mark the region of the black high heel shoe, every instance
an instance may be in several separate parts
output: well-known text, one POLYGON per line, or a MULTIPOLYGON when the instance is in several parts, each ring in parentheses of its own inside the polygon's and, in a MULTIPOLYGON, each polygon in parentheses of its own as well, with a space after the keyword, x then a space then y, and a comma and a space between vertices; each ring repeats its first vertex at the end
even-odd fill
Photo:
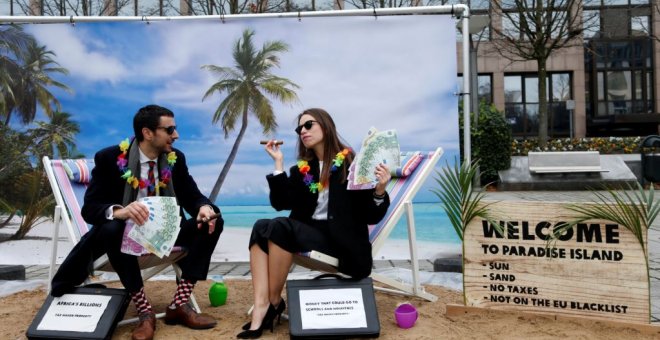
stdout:
MULTIPOLYGON (((281 322, 281 316, 283 312, 286 308, 286 304, 283 297, 281 300, 276 309, 271 303, 268 309, 273 308, 275 311, 276 315, 278 319, 278 324, 282 323, 281 322)), ((245 323, 242 327, 243 330, 248 330, 251 326, 251 322, 245 323)))
POLYGON ((264 329, 270 328, 272 334, 274 329, 273 322, 278 313, 271 303, 263 319, 261 324, 258 328, 254 330, 250 330, 251 322, 243 326, 244 329, 247 325, 247 329, 237 335, 237 338, 242 339, 255 339, 261 337, 264 329))
MULTIPOLYGON (((275 309, 275 315, 277 318, 278 325, 279 324, 281 324, 281 316, 286 308, 286 304, 283 298, 275 309)), ((273 320, 275 318, 274 316, 273 320)))

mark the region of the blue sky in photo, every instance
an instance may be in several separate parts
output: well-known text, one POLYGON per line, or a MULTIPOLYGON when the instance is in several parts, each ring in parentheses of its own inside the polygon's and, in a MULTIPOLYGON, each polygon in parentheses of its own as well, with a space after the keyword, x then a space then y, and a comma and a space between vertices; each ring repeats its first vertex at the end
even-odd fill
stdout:
MULTIPOLYGON (((223 186, 218 201, 221 205, 268 204, 268 189, 265 177, 273 168, 272 161, 257 141, 269 138, 283 139, 286 168, 295 163, 295 116, 305 108, 318 107, 326 109, 334 118, 341 136, 356 149, 371 126, 381 130, 396 129, 402 151, 434 149, 440 145, 445 152, 439 163, 453 162, 458 153, 458 127, 456 87, 456 63, 455 20, 448 16, 418 15, 412 16, 346 17, 288 19, 278 18, 220 22, 216 20, 93 23, 25 25, 26 30, 55 53, 57 62, 69 70, 69 75, 55 77, 73 89, 73 93, 54 90, 63 107, 82 127, 77 139, 78 150, 90 158, 103 147, 115 144, 132 135, 132 117, 140 107, 153 103, 167 107, 174 111, 180 138, 174 145, 185 153, 191 173, 204 193, 210 192, 234 142, 240 126, 225 139, 221 126, 212 124, 212 116, 225 94, 216 94, 202 102, 203 95, 217 79, 208 71, 201 69, 201 65, 233 66, 232 47, 245 28, 255 30, 254 43, 258 48, 266 41, 281 40, 289 45, 289 51, 281 55, 281 67, 271 69, 276 75, 287 78, 298 84, 299 102, 289 106, 272 100, 279 127, 275 134, 265 137, 256 119, 251 118, 237 157, 223 186)), ((431 177, 418 196, 416 201, 438 201, 429 190, 435 183, 431 177)))

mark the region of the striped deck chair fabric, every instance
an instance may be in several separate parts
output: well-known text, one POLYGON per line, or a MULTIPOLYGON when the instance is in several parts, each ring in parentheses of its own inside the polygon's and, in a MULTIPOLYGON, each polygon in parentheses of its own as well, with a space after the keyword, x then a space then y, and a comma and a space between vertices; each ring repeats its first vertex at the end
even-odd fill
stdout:
MULTIPOLYGON (((94 165, 94 161, 90 159, 78 159, 76 160, 52 160, 50 163, 63 202, 57 202, 57 204, 63 203, 63 206, 67 208, 67 214, 62 214, 62 218, 66 223, 70 238, 74 244, 78 242, 82 236, 89 230, 90 226, 85 222, 80 213, 85 191, 91 178, 91 169, 94 165)), ((58 195, 55 195, 57 201, 58 195)))
MULTIPOLYGON (((56 201, 53 240, 53 247, 49 272, 49 282, 51 282, 55 271, 56 263, 57 246, 60 224, 64 223, 71 241, 75 245, 88 230, 93 227, 87 224, 81 216, 81 208, 84 201, 84 195, 89 183, 94 163, 94 159, 66 159, 62 160, 56 159, 52 160, 45 156, 42 160, 56 201)), ((169 256, 160 258, 145 251, 138 259, 139 265, 142 270, 142 276, 145 281, 172 266, 178 278, 181 274, 176 262, 187 254, 181 247, 174 247, 169 256)), ((98 271, 115 272, 105 255, 94 262, 94 270, 98 271)), ((199 311, 199 307, 193 297, 193 306, 199 311)), ((103 282, 95 281, 95 283, 115 282, 119 280, 108 280, 103 282)))
MULTIPOLYGON (((386 215, 378 224, 369 226, 369 237, 372 244, 372 255, 376 256, 389 235, 405 211, 409 213, 408 226, 411 248, 411 258, 414 276, 418 266, 416 255, 416 243, 414 239, 414 221, 409 220, 412 216, 412 200, 433 170, 443 152, 440 147, 434 151, 419 153, 420 160, 414 170, 407 177, 393 177, 387 187, 390 198, 390 206, 386 215)), ((316 251, 312 251, 295 255, 294 262, 304 267, 325 272, 336 273, 338 262, 336 258, 327 255, 316 251)), ((427 293, 417 292, 421 287, 414 283, 415 294, 411 291, 404 292, 408 295, 416 295, 433 301, 435 297, 427 293)), ((376 277, 376 273, 371 276, 376 281, 383 281, 387 278, 376 277)), ((405 288, 396 287, 400 290, 410 290, 405 288)), ((392 286, 392 282, 383 282, 392 286)))

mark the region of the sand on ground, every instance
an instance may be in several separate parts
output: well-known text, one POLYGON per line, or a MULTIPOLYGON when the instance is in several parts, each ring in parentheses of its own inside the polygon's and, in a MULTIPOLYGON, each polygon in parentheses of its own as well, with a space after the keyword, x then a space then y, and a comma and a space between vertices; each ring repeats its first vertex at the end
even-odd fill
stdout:
MULTIPOLYGON (((437 286, 427 286, 426 290, 438 297, 438 301, 430 302, 417 298, 406 297, 377 291, 376 298, 381 330, 380 339, 590 339, 660 339, 660 327, 649 332, 647 326, 645 331, 631 325, 614 325, 606 322, 584 319, 557 319, 553 316, 493 310, 456 316, 446 316, 446 304, 462 304, 462 293, 437 286), (400 329, 395 322, 393 312, 397 305, 404 302, 409 302, 416 306, 419 312, 419 318, 415 326, 409 329, 400 329)), ((170 326, 158 320, 155 339, 233 339, 241 331, 240 327, 250 319, 246 314, 252 300, 252 288, 250 280, 226 280, 229 291, 227 304, 219 307, 210 306, 207 294, 211 281, 199 282, 194 292, 203 311, 215 317, 219 322, 215 328, 207 330, 192 330, 180 325, 170 326)), ((24 339, 26 331, 46 297, 46 292, 42 290, 20 292, 1 298, 0 325, 0 339, 24 339)), ((174 281, 147 281, 146 292, 157 312, 162 312, 173 296, 175 287, 174 281)), ((276 326, 273 333, 265 332, 263 339, 289 339, 288 321, 282 320, 281 324, 276 326)), ((117 327, 112 339, 130 339, 134 323, 117 327)), ((131 303, 126 314, 126 318, 134 316, 135 310, 131 303)))

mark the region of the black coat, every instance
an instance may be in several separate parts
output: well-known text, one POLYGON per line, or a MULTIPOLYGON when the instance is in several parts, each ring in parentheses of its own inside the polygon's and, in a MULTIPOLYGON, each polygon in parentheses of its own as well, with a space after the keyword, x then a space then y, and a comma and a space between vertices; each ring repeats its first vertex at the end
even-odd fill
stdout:
MULTIPOLYGON (((342 180, 342 167, 335 172, 331 174, 329 186, 328 219, 331 246, 336 247, 339 263, 339 271, 355 278, 362 278, 370 275, 373 263, 371 243, 369 241, 368 225, 377 223, 386 215, 390 202, 387 193, 382 204, 377 205, 373 197, 374 189, 368 190, 347 190, 347 182, 342 180)), ((270 203, 277 210, 291 210, 290 218, 305 223, 310 224, 317 205, 318 193, 311 193, 307 185, 303 181, 303 176, 296 165, 289 170, 290 176, 283 173, 276 175, 268 175, 267 179, 270 187, 270 203)), ((315 179, 319 179, 319 160, 309 161, 310 172, 315 179)), ((347 167, 351 164, 345 162, 343 166, 347 167)))
MULTIPOLYGON (((81 210, 82 216, 87 223, 94 225, 100 225, 107 222, 106 211, 112 205, 122 205, 124 189, 126 183, 125 179, 121 178, 121 173, 116 163, 121 151, 118 146, 112 146, 95 153, 95 165, 90 183, 85 193, 84 204, 81 210)), ((177 159, 172 169, 172 181, 177 202, 189 215, 196 217, 200 206, 209 205, 218 213, 219 209, 205 196, 199 190, 195 182, 189 173, 184 154, 175 148, 177 159)))

